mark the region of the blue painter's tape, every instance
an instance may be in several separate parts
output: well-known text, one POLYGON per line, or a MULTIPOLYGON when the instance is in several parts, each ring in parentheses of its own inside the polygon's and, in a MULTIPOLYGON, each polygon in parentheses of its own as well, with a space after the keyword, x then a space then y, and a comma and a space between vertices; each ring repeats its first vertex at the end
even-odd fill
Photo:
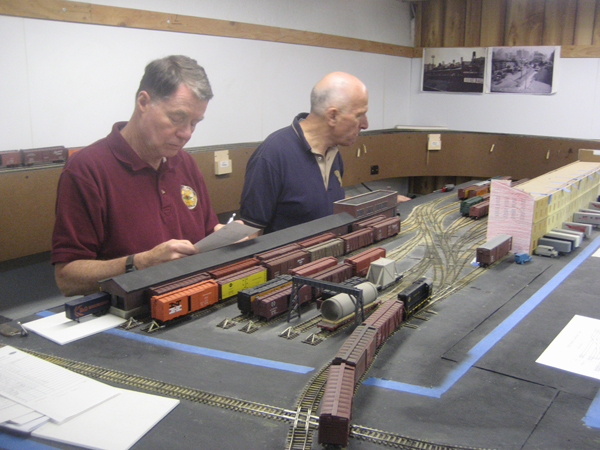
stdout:
MULTIPOLYGON (((363 384, 374 386, 431 397, 438 398, 449 389, 482 357, 498 342, 505 336, 525 317, 536 307, 582 263, 586 259, 600 246, 600 235, 587 246, 570 262, 531 297, 493 330, 480 341, 468 352, 466 360, 457 365, 446 377, 440 386, 427 388, 399 382, 374 378, 367 379, 363 384)), ((587 414, 583 420, 589 426, 600 428, 600 391, 590 406, 587 414)))
POLYGON ((0 431, 0 448, 8 450, 57 450, 57 448, 44 444, 33 441, 23 437, 21 437, 6 433, 0 431))
MULTIPOLYGON (((145 336, 119 329, 111 329, 103 332, 105 333, 112 334, 123 338, 135 340, 149 344, 177 350, 189 353, 217 358, 241 363, 291 372, 304 374, 313 371, 314 367, 303 366, 259 358, 233 353, 206 348, 159 339, 149 336, 145 336)), ((43 317, 55 314, 48 311, 43 311, 36 314, 43 317)))

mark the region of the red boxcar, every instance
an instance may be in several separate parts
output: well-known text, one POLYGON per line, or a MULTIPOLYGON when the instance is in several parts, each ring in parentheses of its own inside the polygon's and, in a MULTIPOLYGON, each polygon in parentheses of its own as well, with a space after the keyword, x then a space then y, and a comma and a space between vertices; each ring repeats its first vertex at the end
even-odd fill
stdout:
POLYGON ((349 364, 341 363, 343 364, 330 366, 328 377, 321 404, 321 410, 319 418, 319 422, 318 443, 325 445, 336 445, 344 447, 348 446, 354 392, 355 386, 354 382, 355 376, 355 368, 349 364))
MULTIPOLYGON (((292 286, 288 286, 264 295, 260 295, 256 297, 253 303, 254 313, 255 316, 269 319, 285 312, 288 310, 292 286)), ((299 304, 302 304, 312 299, 311 290, 310 286, 304 285, 299 289, 298 296, 299 304)))
POLYGON ((372 228, 365 228, 345 235, 340 237, 344 242, 344 250, 345 254, 351 253, 353 251, 371 244, 374 242, 374 233, 372 228))
POLYGON ((396 300, 388 300, 380 305, 362 324, 375 327, 377 329, 376 342, 378 348, 387 338, 400 324, 403 318, 403 302, 396 300))
POLYGON ((332 361, 332 365, 345 363, 355 367, 355 378, 354 383, 356 384, 365 372, 373 360, 375 352, 377 347, 376 343, 377 329, 374 327, 363 325, 358 325, 342 346, 332 361))
POLYGON ((374 232, 374 241, 377 242, 400 233, 401 221, 399 217, 392 217, 379 222, 375 223, 370 226, 374 232))
POLYGON ((289 270, 307 263, 310 262, 310 255, 308 251, 302 249, 268 260, 263 260, 262 264, 267 268, 268 279, 272 279, 283 274, 287 274, 289 270))
POLYGON ((376 247, 364 251, 351 257, 345 259, 343 262, 352 266, 353 275, 356 276, 364 277, 367 273, 371 263, 372 262, 380 258, 384 258, 386 255, 386 250, 382 247, 376 247))

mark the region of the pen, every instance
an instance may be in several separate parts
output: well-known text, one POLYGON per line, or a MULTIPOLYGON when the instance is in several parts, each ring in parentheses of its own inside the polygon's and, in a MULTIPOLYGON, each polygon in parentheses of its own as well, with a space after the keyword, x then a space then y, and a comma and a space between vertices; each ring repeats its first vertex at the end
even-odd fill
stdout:
POLYGON ((236 213, 233 213, 229 220, 228 220, 227 224, 231 223, 234 219, 236 215, 236 213))

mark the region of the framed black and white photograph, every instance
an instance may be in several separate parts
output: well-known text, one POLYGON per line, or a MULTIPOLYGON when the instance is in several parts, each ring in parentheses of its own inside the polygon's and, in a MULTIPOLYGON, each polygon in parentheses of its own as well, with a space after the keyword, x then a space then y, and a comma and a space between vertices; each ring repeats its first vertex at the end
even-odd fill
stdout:
POLYGON ((490 47, 488 56, 491 63, 489 74, 489 92, 495 93, 552 94, 556 92, 558 70, 558 64, 560 60, 560 46, 526 46, 524 47, 490 47))
POLYGON ((423 54, 423 66, 421 91, 427 92, 484 93, 484 87, 486 56, 486 48, 481 47, 477 48, 425 48, 423 54))

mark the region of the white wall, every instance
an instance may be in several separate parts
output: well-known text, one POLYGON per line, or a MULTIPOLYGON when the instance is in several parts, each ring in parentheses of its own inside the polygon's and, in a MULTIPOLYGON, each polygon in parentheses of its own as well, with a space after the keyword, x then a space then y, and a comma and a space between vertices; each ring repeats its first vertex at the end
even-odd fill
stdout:
MULTIPOLYGON (((309 109, 309 90, 326 73, 339 69, 355 74, 368 85, 370 93, 370 129, 392 128, 396 125, 444 125, 457 130, 556 136, 590 139, 600 139, 600 59, 564 59, 558 94, 551 96, 520 96, 516 94, 467 95, 424 93, 419 92, 421 60, 315 47, 238 39, 19 18, 0 15, 0 150, 61 145, 69 147, 84 146, 108 134, 113 123, 130 117, 138 84, 146 64, 151 60, 170 54, 184 54, 194 57, 206 69, 216 94, 188 147, 260 141, 273 131, 290 123, 295 114, 309 109)), ((102 4, 230 20, 311 31, 411 46, 409 3, 396 0, 306 0, 302 2, 287 0, 98 0, 102 4)))

